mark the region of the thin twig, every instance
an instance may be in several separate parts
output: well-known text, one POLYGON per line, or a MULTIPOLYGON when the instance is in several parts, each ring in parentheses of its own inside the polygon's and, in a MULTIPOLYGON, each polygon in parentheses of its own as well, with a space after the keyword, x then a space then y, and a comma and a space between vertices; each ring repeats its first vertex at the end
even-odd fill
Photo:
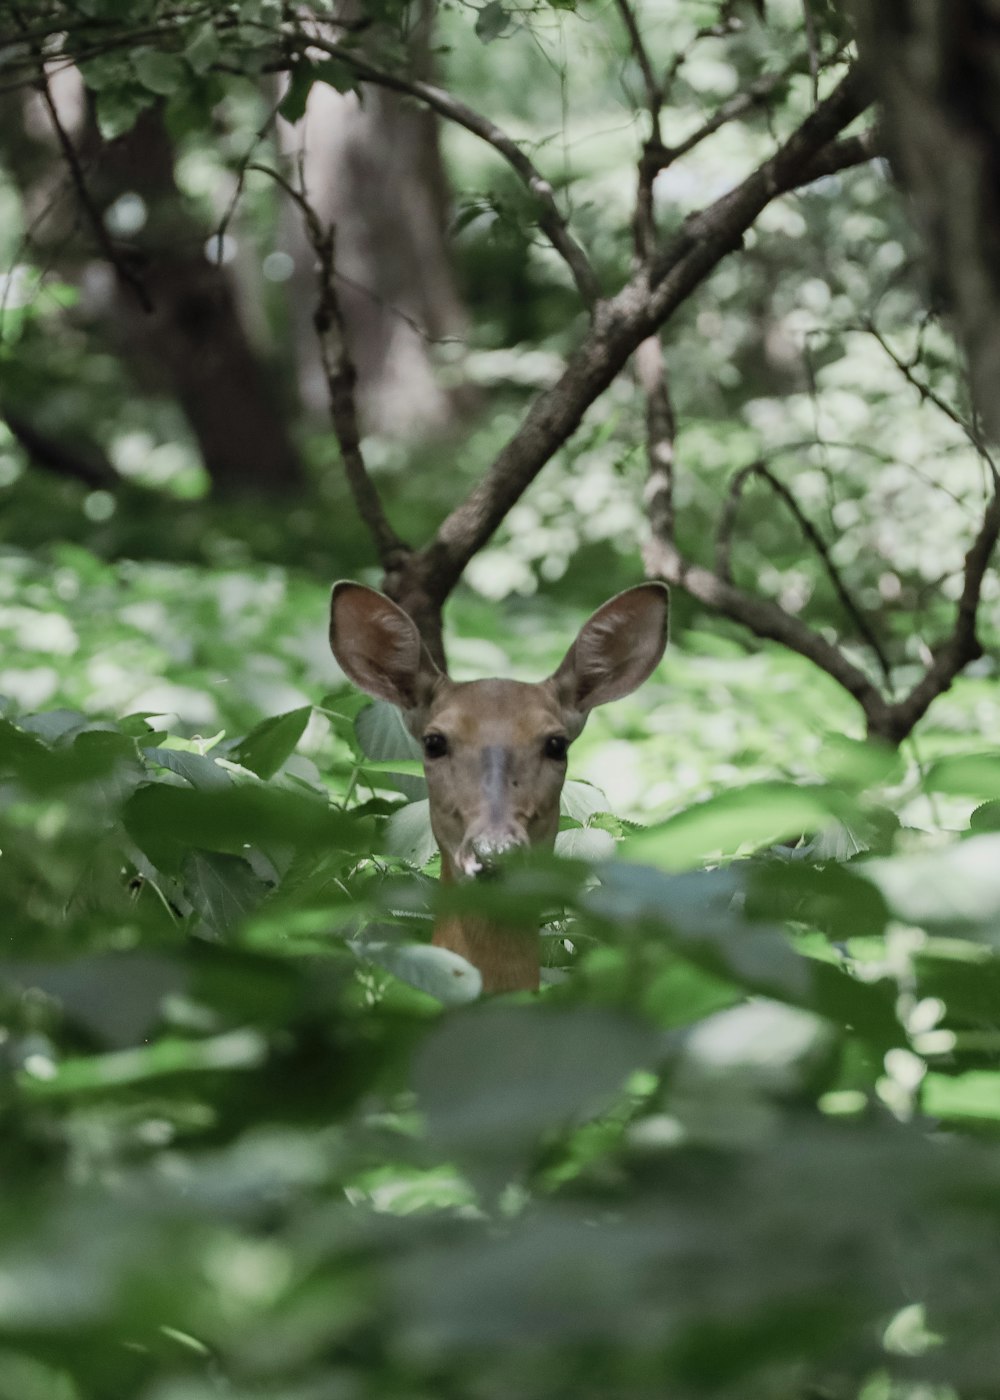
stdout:
POLYGON ((811 0, 802 0, 804 24, 807 46, 810 76, 812 87, 812 101, 814 106, 819 102, 819 82, 820 62, 815 19, 813 14, 811 0))
POLYGON ((89 190, 77 152, 62 122, 48 82, 43 63, 39 58, 39 74, 34 84, 41 96, 46 107, 80 205, 91 227, 99 247, 121 282, 131 290, 142 310, 148 314, 154 311, 153 302, 143 282, 122 257, 107 229, 102 215, 89 190))
POLYGON ((659 119, 663 100, 662 89, 656 78, 652 63, 645 45, 629 0, 616 0, 616 4, 628 37, 631 49, 642 74, 645 88, 646 106, 651 118, 651 139, 656 142, 660 141, 659 119))
POLYGON ((963 586, 951 635, 933 652, 933 658, 924 675, 907 696, 893 707, 900 736, 908 734, 927 710, 934 699, 948 689, 965 666, 984 654, 977 633, 978 612, 984 576, 1000 535, 1000 490, 995 487, 984 513, 980 529, 965 557, 963 568, 963 586))
POLYGON ((673 543, 657 539, 650 541, 646 551, 647 571, 682 589, 703 605, 745 626, 755 635, 763 639, 772 639, 809 660, 839 683, 863 708, 872 734, 887 736, 891 728, 891 708, 875 685, 836 645, 776 603, 755 597, 718 577, 716 573, 685 561, 673 543))
POLYGON ((874 338, 882 350, 905 379, 918 393, 922 401, 931 403, 962 432, 989 467, 995 483, 998 475, 996 463, 981 433, 975 424, 965 420, 960 413, 931 387, 914 373, 914 364, 903 360, 893 349, 870 318, 863 323, 863 329, 874 338))
POLYGON ((785 483, 772 472, 764 460, 757 460, 737 472, 733 479, 717 537, 716 554, 716 572, 723 581, 732 584, 730 559, 732 531, 744 485, 752 476, 763 480, 792 514, 802 534, 816 553, 844 610, 877 659, 886 686, 891 685, 891 669, 886 655, 868 620, 853 598, 830 552, 829 547, 785 483))
POLYGON ((279 172, 271 168, 251 163, 247 168, 268 175, 293 200, 303 214, 308 240, 316 255, 319 299, 314 319, 328 391, 331 417, 340 449, 348 484, 360 515, 370 533, 384 570, 398 566, 400 555, 408 553, 408 547, 389 523, 376 488, 368 472, 361 446, 355 398, 356 370, 346 343, 343 319, 335 284, 335 229, 331 226, 325 230, 315 210, 301 190, 297 189, 279 172))
POLYGON ((765 105, 767 101, 801 66, 801 56, 782 71, 759 78, 742 91, 722 104, 713 115, 687 137, 675 145, 669 146, 650 143, 647 149, 647 158, 655 173, 665 170, 677 160, 688 153, 721 128, 756 108, 765 105))

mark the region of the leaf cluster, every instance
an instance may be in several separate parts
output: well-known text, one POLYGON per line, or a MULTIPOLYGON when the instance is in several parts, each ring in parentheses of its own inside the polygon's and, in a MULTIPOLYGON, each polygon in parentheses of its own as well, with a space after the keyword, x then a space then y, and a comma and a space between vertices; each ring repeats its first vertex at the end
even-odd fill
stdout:
POLYGON ((996 763, 945 758, 925 775, 927 792, 984 801, 966 838, 910 853, 881 804, 899 760, 861 746, 842 753, 835 782, 809 787, 777 782, 731 790, 645 830, 604 813, 600 793, 582 783, 569 788, 563 837, 625 838, 621 862, 600 843, 512 864, 489 884, 436 892, 419 871, 427 848, 397 856, 402 815, 420 808, 421 774, 389 713, 334 695, 321 711, 341 742, 326 779, 297 751, 313 713, 307 706, 264 721, 241 738, 186 739, 156 716, 97 722, 65 709, 0 720, 3 872, 0 913, 9 948, 0 976, 5 1060, 2 1381, 27 1396, 243 1396, 349 1393, 428 1397, 477 1389, 533 1397, 809 1393, 845 1397, 992 1394, 998 1289, 993 1249, 1000 1080, 996 763), (552 971, 540 998, 476 1003, 475 978, 422 940, 435 907, 541 922, 552 971))

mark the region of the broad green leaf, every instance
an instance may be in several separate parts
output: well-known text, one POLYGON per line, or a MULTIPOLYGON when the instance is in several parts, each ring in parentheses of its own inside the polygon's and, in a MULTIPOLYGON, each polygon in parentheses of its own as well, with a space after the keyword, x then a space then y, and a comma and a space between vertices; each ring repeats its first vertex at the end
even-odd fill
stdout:
POLYGON ((256 909, 265 895, 267 888, 244 860, 234 856, 210 852, 192 851, 184 861, 181 872, 185 892, 196 912, 216 935, 224 936, 256 909))
POLYGON ((465 959, 447 949, 425 944, 400 945, 374 942, 357 945, 357 950, 364 958, 375 962, 409 985, 428 994, 447 1006, 457 1006, 476 1000, 482 992, 482 979, 478 970, 465 959))
POLYGON ((437 851, 437 845, 430 825, 429 801, 424 799, 405 805, 392 814, 387 822, 384 837, 385 848, 388 854, 398 857, 419 868, 425 866, 437 851))
POLYGON ((493 1005, 452 1017, 430 1036, 417 1055, 413 1081, 433 1139, 447 1148, 474 1153, 522 1149, 539 1136, 578 1117, 605 1109, 633 1070, 655 1063, 659 1037, 643 1025, 612 1014, 589 1009, 551 1012, 538 1008, 493 1005))
POLYGON ((965 796, 986 800, 1000 799, 1000 758, 994 752, 985 754, 959 755, 942 759, 933 764, 925 777, 923 787, 928 792, 965 796))
POLYGON ((422 752, 420 746, 406 728, 398 710, 387 702, 376 701, 358 712, 354 726, 358 742, 364 755, 379 766, 371 770, 383 775, 380 785, 393 788, 413 800, 425 798, 427 790, 423 773, 422 752), (393 766, 397 759, 403 766, 393 766))
POLYGON ((11 961, 0 963, 0 981, 26 992, 36 988, 59 1003, 71 1019, 105 1044, 116 1047, 129 1045, 148 1038, 160 1018, 164 996, 178 994, 187 986, 187 974, 179 964, 149 951, 76 958, 68 962, 22 963, 11 961))
POLYGON ((708 859, 730 856, 742 851, 796 839, 828 823, 844 805, 842 798, 831 788, 802 786, 785 783, 761 783, 721 794, 687 810, 657 826, 626 837, 621 853, 629 860, 653 863, 678 872, 708 859))
POLYGON ((565 782, 561 797, 560 810, 563 815, 569 817, 584 826, 597 814, 610 812, 610 804, 605 794, 595 785, 581 781, 569 779, 565 782))
POLYGON ((218 34, 214 26, 210 21, 197 26, 184 48, 184 57, 195 74, 202 77, 207 74, 220 57, 221 51, 218 34))
POLYGON ((205 792, 230 786, 232 779, 225 769, 218 764, 212 756, 154 746, 142 750, 149 761, 178 775, 195 788, 205 792))
POLYGON ((280 114, 285 121, 295 124, 304 116, 308 97, 316 80, 313 64, 301 64, 292 70, 286 91, 279 107, 280 114))
POLYGON ((992 943, 1000 940, 1000 834, 983 834, 952 845, 910 854, 861 862, 854 869, 875 884, 896 916, 911 923, 927 927, 951 927, 963 929, 992 943))
POLYGON ((372 846, 372 825, 331 809, 317 799, 248 782, 208 792, 159 783, 144 785, 126 802, 122 815, 128 833, 156 866, 171 873, 179 870, 185 852, 192 848, 241 855, 248 845, 291 844, 305 850, 335 849, 350 850, 372 846))
POLYGON ((616 848, 615 839, 610 833, 598 827, 578 827, 560 831, 557 835, 555 843, 555 852, 564 858, 594 862, 604 861, 613 858, 616 848))
POLYGON ((489 0, 479 12, 474 26, 476 35, 484 44, 488 44, 503 34, 509 26, 511 21, 510 13, 499 0, 489 0))
POLYGON ((377 701, 368 705, 359 712, 355 720, 355 729, 362 751, 367 758, 381 762, 393 760, 409 760, 422 761, 422 752, 420 746, 406 728, 398 709, 388 702, 377 701))
POLYGON ((249 733, 235 748, 232 755, 237 763, 266 779, 270 778, 279 770, 295 749, 306 728, 312 713, 312 706, 304 706, 297 709, 264 721, 249 733))
POLYGON ((1000 1127, 1000 1070, 976 1070, 953 1076, 930 1072, 924 1078, 921 1085, 921 1107, 930 1117, 948 1120, 983 1120, 1000 1127))
POLYGON ((132 66, 135 74, 141 84, 151 92, 161 96, 170 96, 177 92, 184 81, 185 71, 183 61, 177 55, 150 48, 142 48, 134 51, 132 55, 132 66))

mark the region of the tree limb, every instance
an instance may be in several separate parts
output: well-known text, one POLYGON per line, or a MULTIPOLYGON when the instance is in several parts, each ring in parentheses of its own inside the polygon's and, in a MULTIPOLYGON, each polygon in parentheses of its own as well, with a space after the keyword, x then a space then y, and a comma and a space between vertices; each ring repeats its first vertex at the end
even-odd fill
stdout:
POLYGON ((730 563, 732 530, 744 486, 750 478, 755 476, 764 481, 790 512, 804 537, 816 553, 845 612, 876 657, 886 685, 890 684, 890 666, 884 651, 868 620, 851 595, 825 541, 814 524, 806 515, 788 486, 760 459, 737 471, 733 479, 719 528, 716 551, 716 574, 724 583, 733 584, 730 563))
POLYGON ((692 218, 650 272, 641 268, 615 297, 598 305, 593 325, 557 382, 535 399, 521 425, 468 496, 446 518, 433 541, 421 554, 421 569, 427 586, 440 602, 447 596, 469 559, 482 547, 547 461, 570 436, 593 401, 609 385, 641 342, 656 331, 729 252, 739 247, 744 233, 771 199, 795 186, 810 163, 834 137, 868 105, 867 88, 853 68, 828 98, 810 114, 778 151, 735 189, 692 218))
POLYGON ((57 475, 79 481, 91 489, 115 490, 123 479, 99 449, 90 443, 78 443, 71 447, 64 441, 44 433, 22 415, 6 406, 0 406, 0 419, 5 422, 12 435, 35 464, 57 475))
POLYGON ((248 162, 247 169, 266 174, 278 184, 295 203, 303 214, 308 240, 316 255, 319 299, 314 319, 327 386, 331 417, 343 461, 346 478, 360 516, 371 536, 383 569, 398 568, 400 555, 409 553, 409 548, 389 523, 377 490, 368 472, 361 446, 355 399, 356 370, 346 343, 343 320, 335 280, 335 231, 332 226, 324 229, 316 212, 304 194, 272 168, 248 162))
POLYGON ((93 232, 98 246, 119 279, 129 289, 144 312, 152 314, 154 307, 146 286, 123 257, 107 230, 104 219, 89 190, 77 152, 63 124, 51 92, 43 62, 38 56, 39 71, 34 83, 46 107, 80 205, 93 232))
POLYGON ((977 535, 965 557, 963 572, 963 586, 951 635, 934 651, 933 658, 924 675, 907 696, 892 707, 898 737, 903 737, 911 731, 936 697, 946 691, 966 665, 982 656, 983 651, 977 635, 978 610, 984 576, 1000 535, 1000 482, 994 469, 994 488, 977 535))
POLYGON ((364 81, 412 96, 440 115, 478 136, 497 151, 517 173, 538 203, 538 225, 567 265, 584 305, 592 308, 600 296, 597 278, 587 254, 573 236, 556 203, 552 186, 538 170, 522 148, 496 124, 448 92, 424 81, 395 74, 382 70, 358 53, 337 43, 304 34, 300 36, 304 45, 320 49, 352 69, 364 81))
POLYGON ((774 640, 809 660, 836 681, 860 704, 868 719, 871 732, 885 736, 889 731, 891 709, 878 689, 862 670, 849 660, 839 647, 827 641, 822 635, 775 603, 755 597, 718 577, 716 573, 686 561, 668 540, 650 540, 646 553, 647 570, 652 575, 681 588, 697 601, 726 617, 743 625, 760 638, 774 640))

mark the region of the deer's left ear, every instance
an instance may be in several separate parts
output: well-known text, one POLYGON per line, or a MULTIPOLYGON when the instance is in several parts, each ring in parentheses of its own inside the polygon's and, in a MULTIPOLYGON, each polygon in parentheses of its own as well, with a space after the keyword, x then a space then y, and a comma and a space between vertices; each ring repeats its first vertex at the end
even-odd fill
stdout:
POLYGON ((651 674, 663 655, 668 638, 669 594, 666 584, 651 582, 630 588, 608 601, 586 622, 553 677, 560 702, 567 710, 578 713, 581 722, 593 707, 621 698, 632 692, 651 674))

